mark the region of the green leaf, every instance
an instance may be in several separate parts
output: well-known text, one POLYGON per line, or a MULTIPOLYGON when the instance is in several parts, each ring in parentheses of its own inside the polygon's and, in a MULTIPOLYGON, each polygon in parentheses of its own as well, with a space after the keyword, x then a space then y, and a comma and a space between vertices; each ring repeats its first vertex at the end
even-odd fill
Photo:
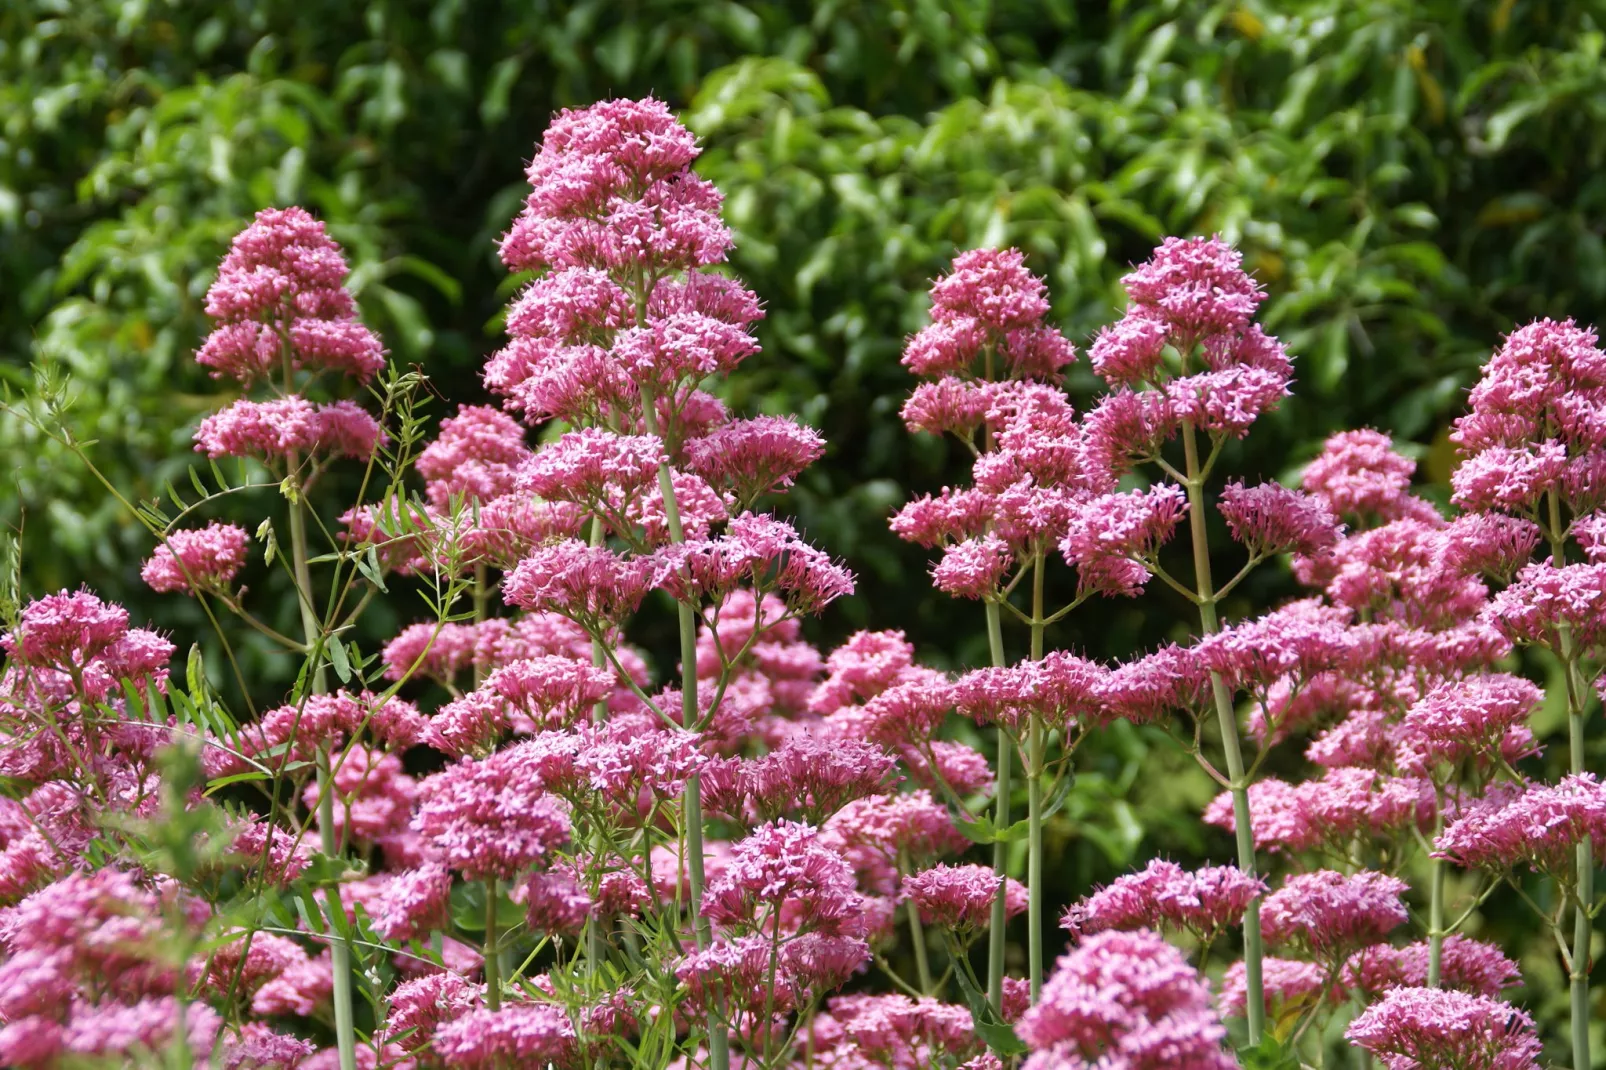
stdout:
POLYGON ((1299 1070, 1301 1064, 1296 1055, 1274 1036, 1268 1033, 1262 1036, 1261 1043, 1257 1046, 1248 1046, 1238 1049, 1239 1061, 1244 1070, 1299 1070))
POLYGON ((325 643, 325 648, 333 668, 342 683, 349 683, 352 677, 352 669, 343 644, 336 637, 325 643))
POLYGON ((968 969, 962 968, 954 971, 954 976, 958 979, 967 1005, 972 1015, 973 1025, 977 1033, 994 1053, 1004 1058, 1026 1052, 1026 1047, 1010 1025, 999 1018, 986 998, 969 976, 968 969))

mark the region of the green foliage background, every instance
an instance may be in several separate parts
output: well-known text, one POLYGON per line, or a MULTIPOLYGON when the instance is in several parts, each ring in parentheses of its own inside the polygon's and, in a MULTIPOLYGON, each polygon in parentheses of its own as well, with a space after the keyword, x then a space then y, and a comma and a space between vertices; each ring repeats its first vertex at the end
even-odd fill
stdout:
MULTIPOLYGON (((522 168, 554 108, 652 91, 682 111, 707 148, 698 169, 726 192, 738 273, 767 301, 763 356, 746 363, 728 399, 742 411, 794 412, 824 430, 832 450, 786 502, 813 539, 859 571, 862 593, 821 623, 822 642, 861 626, 904 627, 937 663, 979 660, 979 613, 929 591, 925 556, 890 537, 884 516, 907 497, 963 477, 965 459, 936 439, 908 437, 896 415, 912 382, 898 363, 903 338, 923 323, 926 287, 956 251, 980 244, 1018 244, 1052 283, 1055 318, 1078 343, 1119 312, 1118 277, 1166 234, 1218 232, 1238 243, 1272 296, 1262 316, 1298 358, 1297 396, 1229 459, 1240 474, 1289 477, 1333 429, 1375 425, 1415 445, 1426 481, 1442 485, 1451 459, 1444 433, 1480 363, 1511 326, 1543 314, 1597 320, 1606 290, 1606 15, 1585 0, 1228 0, 1221 2, 642 0, 479 2, 468 0, 17 0, 0 8, 0 379, 25 392, 34 361, 56 360, 73 374, 77 426, 110 480, 141 499, 184 479, 193 424, 227 397, 189 358, 206 327, 201 300, 226 241, 259 206, 299 202, 327 220, 352 257, 363 311, 401 362, 423 366, 452 403, 481 400, 477 378, 511 289, 492 247, 523 196, 522 168)), ((189 641, 203 630, 188 600, 153 596, 136 577, 150 540, 77 463, 17 422, 0 418, 0 521, 24 527, 25 578, 33 594, 86 582, 189 641)), ((1136 731, 1101 742, 1053 834, 1064 900, 1148 854, 1227 855, 1195 822, 1210 787, 1167 748, 1136 731)), ((1114 657, 1165 635, 1187 617, 1156 595, 1077 613, 1051 641, 1114 657)), ((1515 922, 1506 943, 1538 980, 1527 1001, 1546 1019, 1558 1011, 1553 957, 1515 922)), ((1287 588, 1273 575, 1244 590, 1240 611, 1287 588)))

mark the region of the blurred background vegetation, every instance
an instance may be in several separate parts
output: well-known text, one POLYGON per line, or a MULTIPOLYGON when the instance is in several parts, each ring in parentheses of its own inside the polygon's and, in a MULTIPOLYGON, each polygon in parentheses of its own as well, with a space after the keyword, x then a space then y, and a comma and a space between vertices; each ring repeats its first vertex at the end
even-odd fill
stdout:
MULTIPOLYGON (((964 458, 941 441, 907 436, 896 414, 912 382, 898 362, 903 338, 924 323, 925 289, 957 250, 982 244, 1018 244, 1052 283, 1056 319, 1079 344, 1120 309, 1118 277, 1166 234, 1219 232, 1238 244, 1272 295, 1263 317, 1298 358, 1297 396, 1229 458, 1239 474, 1289 478, 1333 429, 1376 426, 1411 444, 1431 485, 1448 476, 1447 427, 1480 363, 1510 327, 1543 314, 1597 320, 1606 290, 1606 16, 1584 0, 1255 0, 1083 3, 1072 0, 756 0, 520 0, 16 0, 0 7, 0 380, 25 392, 35 361, 54 360, 73 374, 74 424, 110 480, 140 499, 185 481, 193 423, 227 399, 190 357, 206 326, 201 299, 228 239, 259 206, 299 202, 324 219, 351 254, 362 307, 400 363, 422 366, 451 403, 479 401, 478 366, 500 340, 499 314, 512 289, 493 249, 525 191, 522 169, 554 108, 652 92, 681 110, 707 147, 698 169, 722 188, 738 239, 733 266, 767 303, 763 356, 748 362, 730 388, 738 410, 796 413, 825 431, 832 451, 784 502, 816 541, 859 571, 862 593, 819 625, 822 643, 862 626, 904 626, 936 663, 978 660, 979 612, 929 591, 926 557, 891 538, 884 517, 906 498, 964 477, 964 458)), ((192 601, 151 595, 136 574, 151 541, 74 460, 17 422, 0 418, 0 522, 24 528, 25 580, 32 594, 87 582, 188 642, 204 632, 192 601)), ((1100 741, 1053 837, 1067 900, 1147 854, 1227 856, 1195 823, 1210 787, 1150 738, 1133 732, 1100 741)), ((1183 615, 1157 595, 1073 614, 1054 641, 1115 657, 1164 636, 1183 615)), ((1517 928, 1507 934, 1541 982, 1533 998, 1550 1015, 1555 964, 1517 928)), ((1268 573, 1237 610, 1289 590, 1286 578, 1268 573)), ((404 608, 373 620, 372 640, 407 616, 404 608)), ((1071 382, 1080 397, 1094 387, 1085 370, 1071 382)))

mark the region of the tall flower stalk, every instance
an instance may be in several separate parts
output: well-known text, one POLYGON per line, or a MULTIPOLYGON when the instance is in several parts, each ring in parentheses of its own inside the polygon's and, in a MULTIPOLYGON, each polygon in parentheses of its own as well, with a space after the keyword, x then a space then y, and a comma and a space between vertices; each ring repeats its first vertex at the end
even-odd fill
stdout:
MULTIPOLYGON (((1236 710, 1232 697, 1218 672, 1209 672, 1210 693, 1221 738, 1233 810, 1238 867, 1247 877, 1254 878, 1257 870, 1248 790, 1249 782, 1240 742, 1236 710)), ((1203 634, 1210 635, 1219 632, 1218 597, 1212 576, 1205 519, 1204 484, 1205 474, 1200 462, 1195 429, 1191 423, 1184 420, 1181 433, 1184 450, 1184 484, 1188 499, 1196 597, 1203 634)), ((1254 898, 1247 903, 1243 917, 1245 954, 1244 967, 1246 1023, 1250 1045, 1258 1044, 1264 1027, 1265 1005, 1262 966, 1263 953, 1259 917, 1260 899, 1254 898)))

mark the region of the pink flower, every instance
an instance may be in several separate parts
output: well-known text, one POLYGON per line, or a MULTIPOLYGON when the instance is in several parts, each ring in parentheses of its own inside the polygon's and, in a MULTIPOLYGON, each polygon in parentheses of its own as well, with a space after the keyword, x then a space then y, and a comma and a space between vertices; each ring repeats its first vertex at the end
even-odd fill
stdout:
POLYGON ((424 478, 430 503, 437 509, 446 509, 453 495, 460 494, 486 503, 514 490, 516 471, 531 456, 519 424, 500 411, 490 406, 462 406, 456 416, 443 420, 437 438, 419 454, 416 464, 418 473, 424 478))
POLYGON ((811 931, 836 936, 860 937, 865 933, 863 907, 849 864, 822 841, 817 830, 809 825, 782 820, 761 826, 734 846, 722 873, 710 881, 704 896, 703 912, 712 922, 742 931, 775 932, 780 925, 793 932, 811 931))
MULTIPOLYGON (((1498 947, 1457 934, 1450 934, 1443 939, 1441 961, 1441 982, 1444 986, 1491 998, 1521 983, 1520 969, 1498 947)), ((1429 965, 1429 944, 1423 941, 1400 948, 1380 944, 1360 950, 1345 965, 1341 978, 1344 988, 1369 995, 1379 994, 1398 986, 1426 986, 1429 965)))
POLYGON ((902 407, 901 416, 910 432, 952 433, 968 441, 985 418, 992 403, 991 384, 972 382, 953 377, 945 377, 935 381, 918 384, 902 407))
POLYGON ((941 1065, 942 1054, 952 1054, 956 1058, 983 1048, 966 1008, 927 998, 916 1000, 900 995, 853 995, 837 996, 829 1001, 827 1013, 814 1017, 810 1037, 816 1051, 829 1051, 831 1066, 854 1060, 868 1060, 876 1065, 915 1066, 941 1065))
POLYGON ((1272 946, 1294 943, 1307 949, 1315 956, 1336 963, 1366 944, 1377 943, 1408 918, 1400 896, 1409 887, 1403 880, 1379 873, 1363 871, 1352 876, 1325 870, 1291 876, 1283 887, 1267 896, 1262 905, 1261 919, 1265 940, 1272 946))
POLYGON ((527 923, 532 932, 555 935, 573 935, 579 932, 592 911, 593 903, 573 875, 562 870, 531 873, 513 892, 513 901, 525 905, 527 923))
POLYGON ((1565 876, 1574 865, 1574 849, 1586 836, 1599 848, 1606 845, 1606 791, 1591 773, 1565 777, 1556 785, 1527 786, 1517 794, 1495 793, 1466 807, 1438 838, 1436 855, 1466 866, 1501 871, 1525 864, 1545 872, 1565 876))
POLYGON ((1530 510, 1544 494, 1559 487, 1567 468, 1567 453, 1563 443, 1546 441, 1532 446, 1492 446, 1463 460, 1452 473, 1452 502, 1465 510, 1503 510, 1520 513, 1530 510))
POLYGON ((1156 858, 1142 871, 1121 877, 1070 908, 1060 924, 1074 934, 1113 930, 1178 927, 1194 932, 1201 940, 1209 940, 1226 927, 1238 924, 1250 901, 1267 891, 1265 883, 1230 866, 1206 867, 1191 873, 1171 862, 1156 858))
POLYGON ((1119 665, 1105 674, 1098 690, 1104 709, 1103 718, 1121 718, 1137 723, 1153 722, 1174 709, 1196 709, 1205 696, 1209 685, 1207 672, 1193 651, 1169 644, 1138 659, 1119 665))
POLYGON ((826 661, 827 676, 810 699, 810 710, 827 715, 845 705, 873 697, 900 680, 905 670, 912 666, 914 649, 901 631, 858 631, 830 654, 826 661))
POLYGON ((711 484, 732 493, 738 501, 748 503, 773 490, 791 486, 795 476, 824 453, 824 439, 815 431, 783 417, 761 417, 756 419, 732 421, 703 437, 691 440, 686 446, 689 467, 711 484))
POLYGON ((659 467, 668 462, 662 443, 654 437, 621 435, 597 428, 585 428, 566 434, 537 452, 518 474, 519 487, 545 498, 589 504, 605 501, 612 490, 630 499, 657 481, 659 467))
POLYGON ((478 1008, 483 995, 483 986, 473 984, 450 972, 441 972, 400 983, 389 993, 389 1012, 385 1020, 384 1041, 398 1044, 408 1051, 416 1051, 430 1046, 436 1031, 442 1024, 456 1019, 478 1008))
POLYGON ((629 297, 602 269, 571 267, 550 272, 525 287, 507 313, 506 332, 515 337, 550 337, 571 345, 607 340, 609 333, 635 324, 635 316, 629 297))
POLYGON ((141 576, 152 589, 160 592, 227 589, 245 562, 249 538, 245 530, 233 525, 214 523, 202 529, 184 530, 171 532, 141 569, 141 576))
MULTIPOLYGON (((1251 819, 1256 847, 1276 851, 1307 851, 1323 846, 1341 849, 1359 836, 1392 837, 1413 828, 1431 828, 1436 807, 1432 783, 1424 779, 1388 776, 1366 767, 1342 767, 1329 770, 1324 777, 1291 785, 1276 778, 1264 778, 1249 787, 1251 819)), ((1204 821, 1232 831, 1236 826, 1231 794, 1223 791, 1206 809, 1204 821)))
POLYGON ((742 790, 763 819, 795 811, 810 821, 823 821, 856 799, 881 793, 897 781, 893 774, 896 759, 880 745, 862 742, 825 740, 796 735, 769 754, 747 764, 741 773, 742 790))
POLYGON ((705 597, 721 602, 741 585, 780 595, 792 613, 815 613, 835 599, 853 593, 853 573, 831 561, 826 554, 805 544, 791 525, 767 516, 745 513, 730 520, 725 536, 663 547, 657 552, 655 583, 683 602, 705 597))
POLYGON ((473 625, 421 622, 407 627, 383 648, 381 655, 387 679, 402 680, 410 670, 444 682, 450 682, 474 663, 476 633, 473 625))
POLYGON ((1536 1036, 1532 1019, 1523 1011, 1495 999, 1448 990, 1423 988, 1394 988, 1350 1023, 1345 1035, 1352 1043, 1379 1058, 1386 1070, 1410 1070, 1430 1066, 1453 1066, 1467 1070, 1531 1070, 1538 1067, 1541 1045, 1536 1036))
POLYGON ((996 496, 972 489, 946 489, 938 496, 924 496, 908 503, 892 517, 889 526, 900 538, 928 548, 984 534, 998 507, 996 496))
POLYGON ((392 940, 404 940, 418 938, 436 930, 444 930, 450 925, 449 910, 452 875, 447 867, 437 862, 426 862, 418 867, 393 874, 382 885, 371 913, 377 932, 392 940))
POLYGON ((1246 329, 1259 303, 1265 299, 1265 292, 1242 270, 1240 253, 1218 238, 1168 238, 1155 250, 1151 259, 1121 279, 1134 306, 1166 324, 1181 339, 1194 340, 1209 335, 1238 332, 1246 329))
POLYGON ((649 589, 651 563, 645 560, 624 558, 603 547, 592 547, 575 538, 544 545, 530 553, 504 581, 503 592, 506 602, 521 608, 564 615, 587 628, 601 628, 634 612, 649 589))
POLYGON ((905 857, 916 866, 932 862, 942 856, 964 850, 971 843, 957 828, 947 808, 937 802, 929 791, 918 790, 904 794, 870 797, 848 803, 826 821, 822 831, 823 841, 839 846, 850 859, 858 859, 860 851, 874 851, 890 862, 905 857))
POLYGON ((539 759, 530 751, 516 746, 479 761, 463 760, 419 783, 420 806, 411 825, 440 860, 470 879, 493 877, 512 879, 568 840, 570 825, 567 809, 556 799, 542 792, 539 759))
MULTIPOLYGON (((1328 979, 1326 968, 1316 963, 1266 956, 1262 961, 1262 981, 1268 1011, 1275 1020, 1282 1020, 1306 1010, 1314 1003, 1323 1000, 1337 1002, 1343 998, 1342 991, 1328 979)), ((1247 1004, 1247 989, 1244 964, 1239 960, 1230 965, 1223 977, 1220 1004, 1222 1011, 1234 1017, 1244 1017, 1247 1004)))
POLYGON ((710 375, 731 373, 742 360, 759 352, 758 342, 742 327, 696 312, 679 312, 649 322, 646 326, 622 330, 611 355, 621 363, 626 373, 637 382, 646 382, 668 390, 683 382, 699 380, 710 375))
POLYGON ((274 461, 295 454, 332 454, 366 461, 387 438, 373 417, 349 400, 319 406, 293 395, 265 402, 241 400, 205 418, 195 432, 196 450, 214 458, 262 456, 274 461))
POLYGON ((1181 429, 1181 417, 1164 393, 1157 391, 1137 392, 1121 387, 1105 395, 1084 419, 1086 450, 1091 465, 1115 476, 1130 470, 1135 462, 1151 460, 1158 455, 1163 445, 1181 429))
POLYGON ((1170 380, 1165 389, 1166 403, 1172 417, 1218 437, 1232 436, 1242 438, 1259 416, 1275 409, 1283 398, 1289 395, 1289 374, 1257 367, 1240 365, 1170 380))
POLYGON ((675 975, 686 988, 685 1007, 700 1014, 717 998, 725 1003, 724 1014, 758 1015, 767 1009, 777 1013, 786 1013, 813 995, 840 987, 870 959, 869 946, 860 938, 808 934, 782 943, 777 956, 771 938, 757 933, 728 940, 716 940, 708 949, 688 955, 675 967, 675 975))
MULTIPOLYGON (((337 760, 332 781, 335 794, 333 821, 336 836, 363 846, 369 846, 406 831, 416 796, 416 781, 402 771, 402 760, 395 754, 356 744, 337 760)), ((303 790, 303 800, 310 809, 317 810, 320 793, 318 785, 312 782, 303 790)))
POLYGON ((1451 566, 1467 574, 1486 573, 1507 581, 1527 562, 1543 537, 1539 526, 1530 520, 1497 513, 1470 513, 1456 518, 1445 531, 1446 548, 1444 557, 1451 566))
POLYGON ((1408 710, 1400 725, 1397 761, 1401 771, 1426 774, 1442 764, 1454 765, 1468 759, 1480 760, 1492 768, 1498 755, 1512 762, 1535 751, 1534 737, 1526 722, 1543 698, 1541 690, 1527 680, 1501 673, 1476 676, 1441 684, 1408 710))
POLYGON ((989 866, 940 864, 904 879, 902 889, 904 897, 918 908, 924 921, 960 930, 984 929, 990 924, 992 906, 1003 881, 1006 917, 1014 917, 1027 909, 1027 890, 1017 881, 999 876, 989 866))
POLYGON ((1062 651, 1055 651, 1036 661, 1023 661, 1013 666, 984 668, 967 673, 953 683, 950 694, 956 711, 981 723, 1002 723, 1019 732, 1033 713, 1042 717, 1048 725, 1056 727, 1069 720, 1096 719, 1100 704, 1100 686, 1106 671, 1094 663, 1062 651))
POLYGON ((1512 585, 1497 594, 1486 611, 1486 619, 1514 642, 1546 645, 1555 650, 1561 649, 1557 626, 1564 623, 1571 629, 1573 640, 1586 650, 1606 643, 1606 565, 1582 564, 1555 567, 1547 563, 1534 563, 1521 569, 1512 585))
POLYGON ((995 535, 987 535, 955 544, 946 550, 942 559, 932 570, 934 586, 952 596, 973 599, 987 598, 996 594, 1003 579, 1013 563, 1013 556, 1007 543, 995 535))
POLYGON ((1100 330, 1088 353, 1094 372, 1113 386, 1132 386, 1155 379, 1161 367, 1164 349, 1168 341, 1166 324, 1140 313, 1130 312, 1119 321, 1100 330))
POLYGON ((1086 503, 1079 510, 1060 548, 1069 562, 1079 566, 1083 588, 1093 587, 1111 594, 1136 595, 1146 583, 1150 575, 1143 562, 1152 560, 1188 510, 1183 489, 1167 483, 1147 490, 1105 495, 1086 503))
POLYGON ((1142 930, 1130 933, 1112 932, 1093 935, 1060 958, 1042 990, 1041 1002, 1024 1013, 1016 1029, 1032 1053, 1023 1070, 1091 1070, 1118 1067, 1143 1070, 1228 1070, 1237 1063, 1222 1047, 1227 1033, 1211 1008, 1208 986, 1182 955, 1153 932, 1142 930))
POLYGON ((1305 491, 1323 500, 1336 515, 1356 519, 1375 517, 1385 520, 1400 519, 1407 507, 1409 485, 1416 463, 1394 451, 1390 437, 1374 430, 1356 430, 1337 433, 1326 439, 1322 453, 1306 467, 1301 484, 1305 491))
POLYGON ((1606 563, 1606 511, 1598 511, 1589 515, 1574 519, 1569 532, 1583 550, 1589 563, 1596 564, 1606 563))
POLYGON ((1246 545, 1253 555, 1266 556, 1287 552, 1313 556, 1329 550, 1338 540, 1342 527, 1321 499, 1269 482, 1249 488, 1238 481, 1227 485, 1221 493, 1218 506, 1234 539, 1246 545))
POLYGON ((285 361, 297 368, 334 371, 366 380, 385 365, 385 353, 375 336, 356 319, 353 300, 343 285, 348 270, 338 245, 326 235, 324 225, 299 207, 259 210, 253 222, 236 236, 207 295, 207 313, 219 323, 197 353, 197 362, 214 369, 213 376, 229 375, 248 383, 259 377, 276 375, 285 361))
POLYGON ((474 1009, 435 1027, 433 1051, 446 1067, 464 1070, 496 1070, 508 1066, 569 1065, 578 1051, 575 1030, 564 1007, 547 1003, 513 1003, 498 1010, 474 1009))
POLYGON ((1049 312, 1044 282, 1025 268, 1024 255, 1016 249, 975 249, 960 253, 954 258, 950 274, 936 281, 931 288, 933 319, 943 322, 962 315, 1001 332, 1031 326, 1049 312))

